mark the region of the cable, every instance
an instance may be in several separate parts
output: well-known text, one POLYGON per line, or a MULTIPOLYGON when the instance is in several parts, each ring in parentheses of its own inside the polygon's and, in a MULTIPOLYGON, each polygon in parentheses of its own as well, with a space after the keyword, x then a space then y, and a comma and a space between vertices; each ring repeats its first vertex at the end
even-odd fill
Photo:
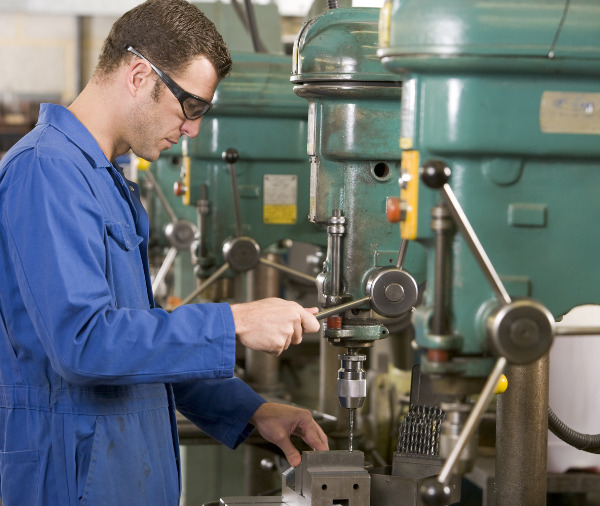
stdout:
POLYGON ((596 454, 600 454, 600 434, 593 435, 583 434, 572 429, 559 419, 550 407, 548 409, 548 424, 549 430, 564 442, 580 450, 596 454))

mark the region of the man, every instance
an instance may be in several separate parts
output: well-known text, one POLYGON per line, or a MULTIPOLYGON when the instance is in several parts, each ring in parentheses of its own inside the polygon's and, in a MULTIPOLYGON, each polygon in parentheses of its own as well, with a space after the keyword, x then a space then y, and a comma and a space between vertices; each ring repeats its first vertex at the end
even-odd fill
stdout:
POLYGON ((114 25, 104 45, 94 77, 68 109, 48 104, 42 107, 37 127, 6 154, 0 165, 0 427, 0 492, 3 505, 176 505, 179 501, 180 478, 175 413, 178 409, 211 436, 233 449, 256 427, 265 438, 279 445, 292 465, 298 465, 301 457, 289 439, 295 433, 317 450, 328 450, 326 437, 307 411, 266 402, 233 375, 236 343, 277 355, 302 339, 303 331, 314 332, 319 328, 314 312, 288 300, 270 299, 243 304, 194 304, 168 313, 154 304, 148 267, 148 222, 135 185, 125 180, 114 159, 130 150, 151 162, 185 135, 195 137, 219 82, 229 71, 231 60, 220 35, 196 7, 183 0, 149 0, 123 15, 114 25))

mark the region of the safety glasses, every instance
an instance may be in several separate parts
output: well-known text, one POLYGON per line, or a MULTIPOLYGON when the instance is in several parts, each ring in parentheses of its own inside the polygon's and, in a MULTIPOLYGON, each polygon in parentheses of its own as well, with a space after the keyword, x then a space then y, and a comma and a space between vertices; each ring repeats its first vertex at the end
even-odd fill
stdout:
POLYGON ((213 107, 211 103, 199 97, 184 90, 172 80, 169 76, 164 73, 144 56, 134 49, 131 45, 126 45, 125 50, 147 61, 154 71, 178 100, 180 103, 185 117, 189 120, 194 120, 198 119, 208 112, 213 107))

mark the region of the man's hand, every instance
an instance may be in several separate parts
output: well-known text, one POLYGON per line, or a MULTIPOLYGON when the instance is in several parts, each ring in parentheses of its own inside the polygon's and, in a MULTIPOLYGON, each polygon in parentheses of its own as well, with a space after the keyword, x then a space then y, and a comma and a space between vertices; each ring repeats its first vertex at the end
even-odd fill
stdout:
POLYGON ((320 426, 315 422, 308 410, 284 404, 268 402, 261 405, 254 414, 250 421, 257 429, 264 439, 278 446, 284 453, 290 465, 297 468, 301 461, 301 455, 291 442, 290 435, 298 435, 313 449, 319 451, 325 451, 329 449, 327 438, 320 426))
POLYGON ((276 298, 270 298, 247 303, 231 305, 235 326, 236 337, 241 344, 247 347, 259 351, 263 351, 278 356, 292 344, 300 344, 304 332, 317 332, 321 326, 314 316, 318 308, 304 308, 295 302, 276 298))

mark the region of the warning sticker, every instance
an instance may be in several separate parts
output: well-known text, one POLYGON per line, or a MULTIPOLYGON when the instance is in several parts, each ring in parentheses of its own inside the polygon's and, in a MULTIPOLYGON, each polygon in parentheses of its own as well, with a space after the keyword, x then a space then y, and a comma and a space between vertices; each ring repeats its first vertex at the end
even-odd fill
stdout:
POLYGON ((267 174, 263 176, 263 222, 267 224, 294 224, 297 220, 297 175, 267 174))

